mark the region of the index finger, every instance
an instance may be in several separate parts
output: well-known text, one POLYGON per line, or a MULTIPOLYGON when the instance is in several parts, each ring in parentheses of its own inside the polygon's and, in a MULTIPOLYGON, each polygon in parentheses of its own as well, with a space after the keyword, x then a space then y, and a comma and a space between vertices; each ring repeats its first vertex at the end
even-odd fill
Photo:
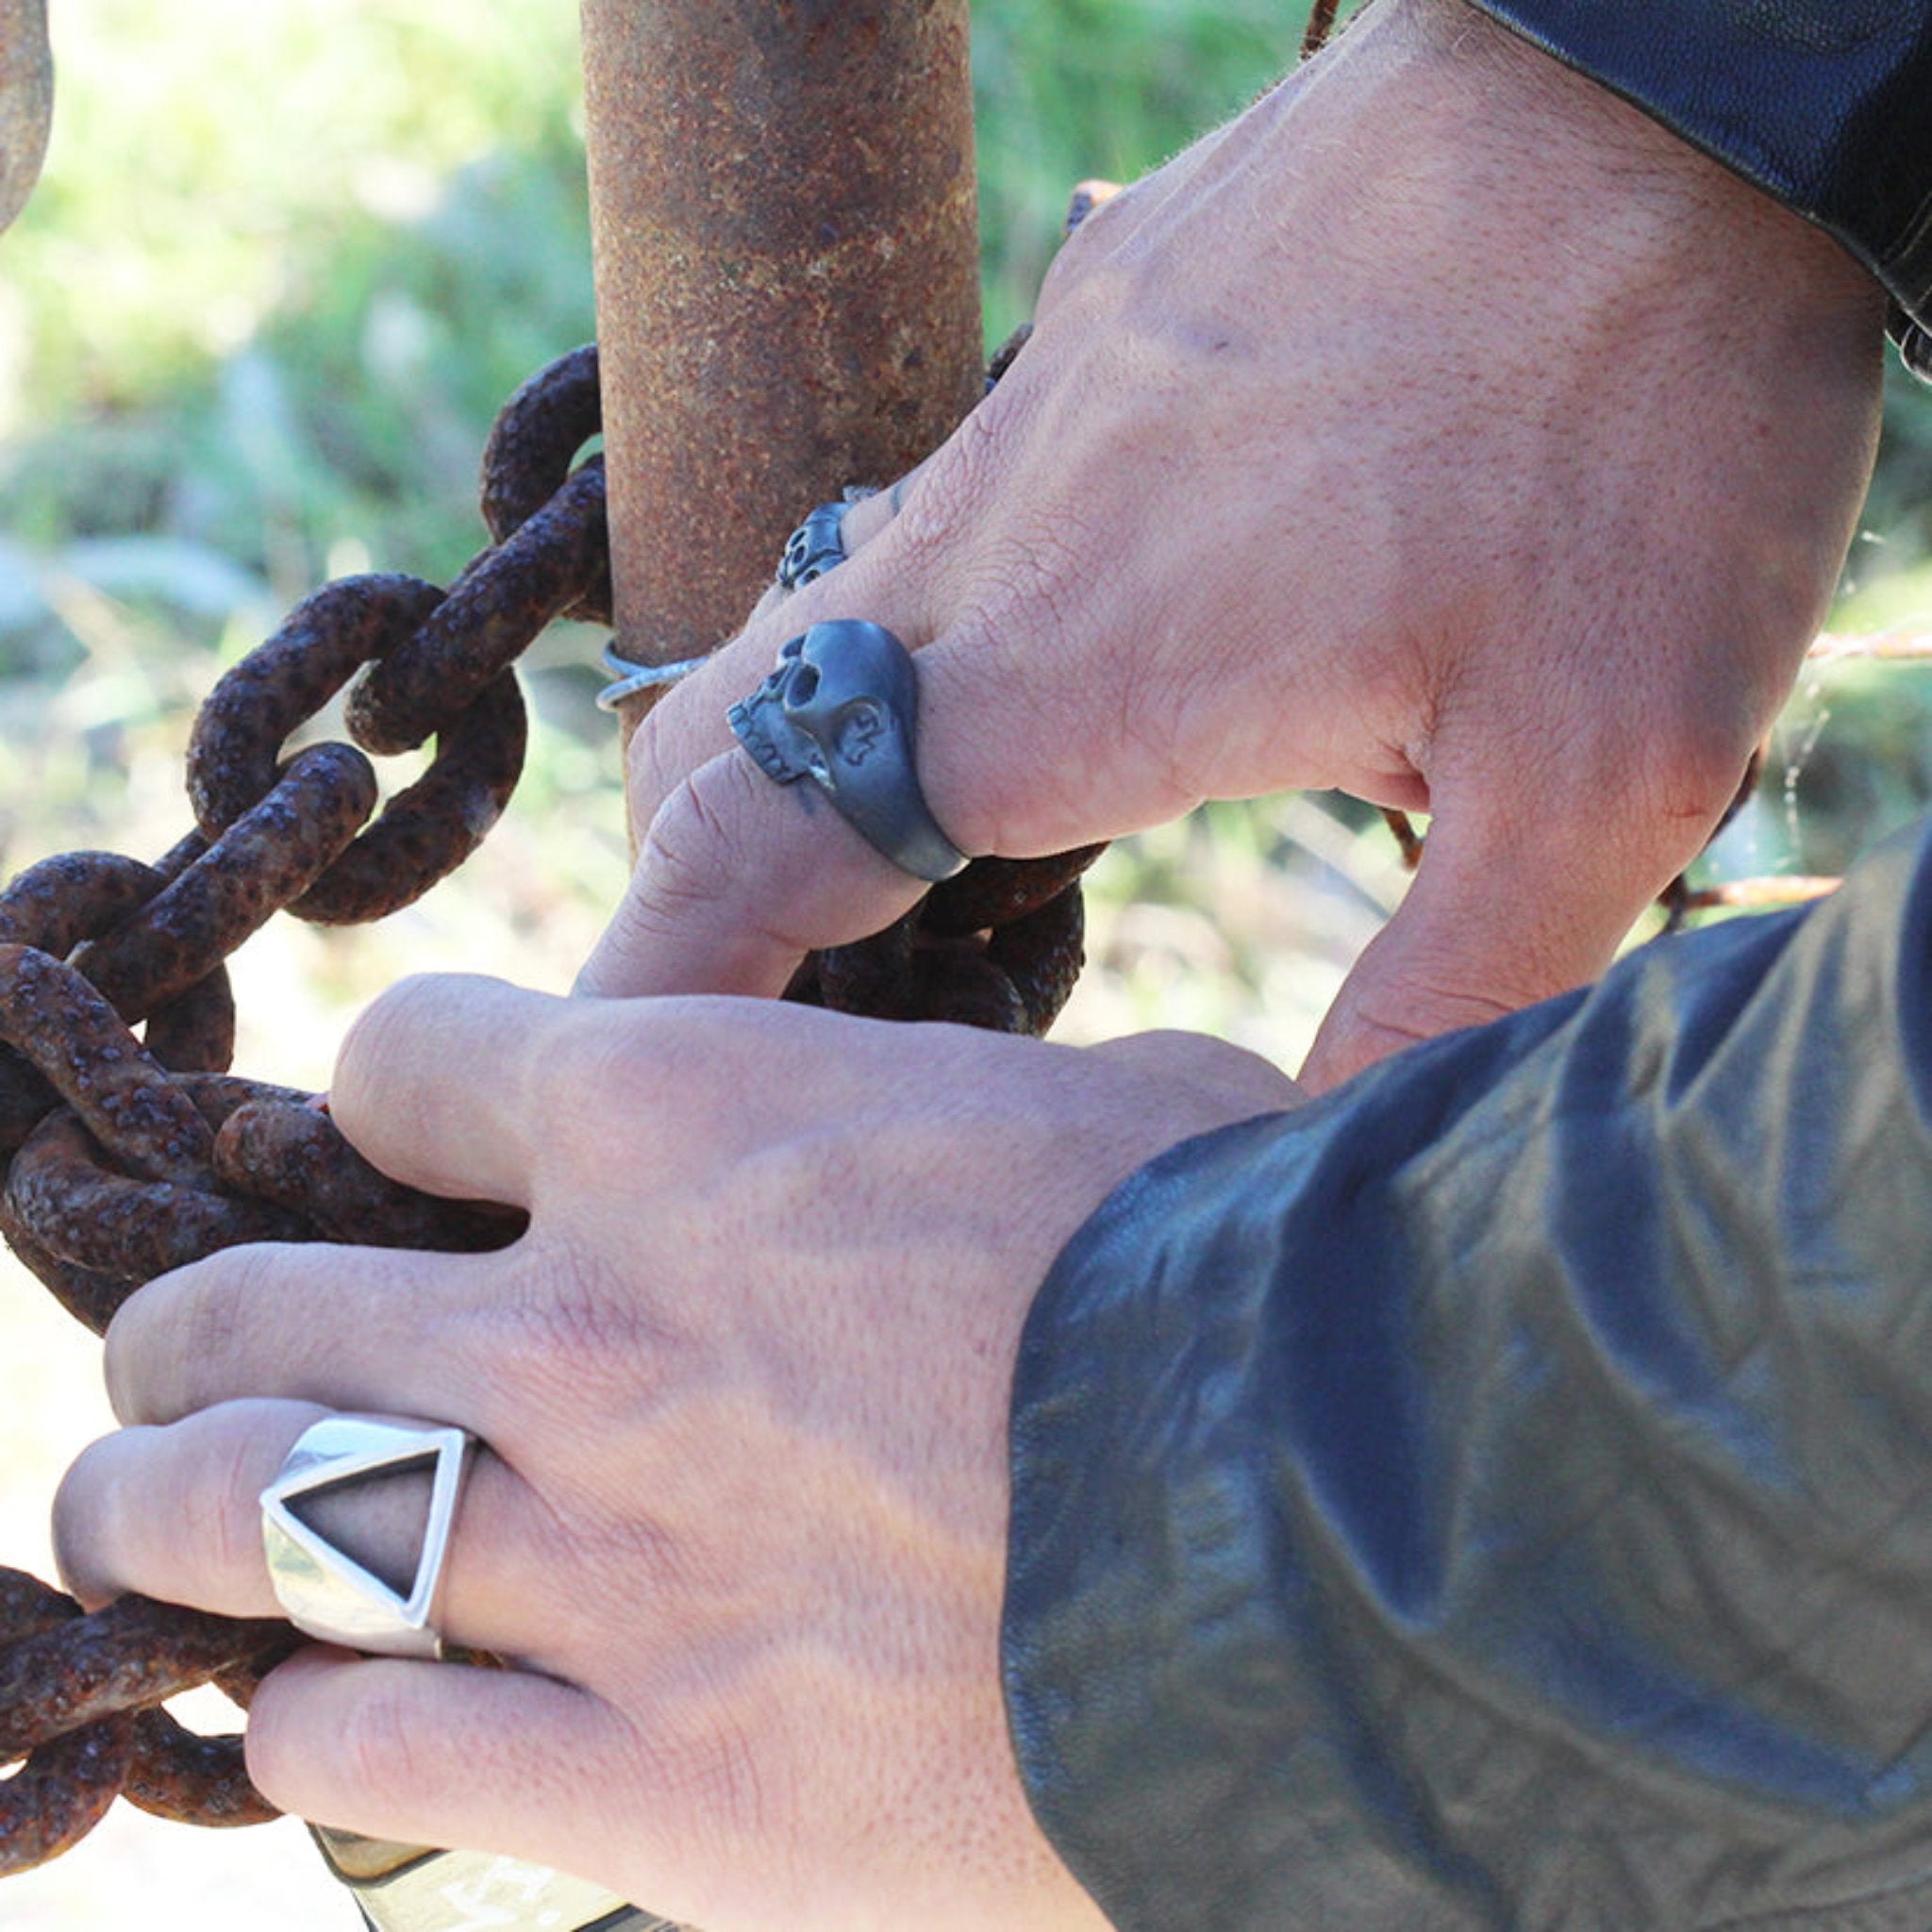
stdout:
POLYGON ((438 1194, 529 1208, 538 1139, 543 1131, 538 1089, 570 1003, 480 975, 446 974, 406 978, 361 1012, 342 1044, 330 1088, 329 1113, 357 1150, 391 1177, 438 1194))
MULTIPOLYGON (((626 793, 639 857, 626 893, 578 980, 579 993, 624 997, 701 991, 769 997, 782 991, 800 959, 811 950, 850 941, 888 925, 915 904, 925 886, 876 852, 808 785, 775 785, 736 742, 726 714, 765 682, 784 643, 825 618, 860 616, 883 625, 916 651, 930 636, 927 589, 894 565, 890 525, 868 547, 804 589, 763 603, 745 630, 668 694, 641 723, 629 747, 626 793)), ((958 839, 976 837, 972 810, 978 762, 958 725, 978 708, 949 702, 925 658, 919 714, 919 773, 928 807, 958 839)))

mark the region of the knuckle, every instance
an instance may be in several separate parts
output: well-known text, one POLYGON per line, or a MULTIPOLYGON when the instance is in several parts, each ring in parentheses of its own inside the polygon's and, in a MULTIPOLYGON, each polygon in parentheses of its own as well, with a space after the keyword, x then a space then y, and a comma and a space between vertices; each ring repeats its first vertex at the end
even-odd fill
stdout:
POLYGON ((626 794, 636 824, 643 826, 682 781, 732 743, 724 715, 731 700, 748 693, 771 669, 778 645, 791 632, 791 607, 784 600, 767 607, 763 602, 740 635, 712 653, 694 675, 670 689, 641 718, 625 751, 626 794))
POLYGON ((341 1711, 334 1730, 332 1750, 342 1790, 355 1792, 375 1812, 420 1804, 422 1791, 434 1789, 433 1767, 424 1763, 420 1726, 414 1722, 413 1703, 401 1672, 366 1672, 360 1693, 341 1711))
POLYGON ((640 849, 633 895, 638 915, 652 924, 674 922, 694 907, 715 905, 742 856, 739 826, 750 800, 746 758, 728 754, 711 760, 678 782, 652 818, 640 849))
POLYGON ((1735 741, 1694 728, 1668 730, 1652 743, 1648 758, 1650 787, 1657 796, 1658 811, 1667 821, 1690 823, 1701 828, 1713 824, 1735 801, 1750 763, 1750 746, 1740 748, 1735 741))
POLYGON ((690 771, 688 763, 678 760, 670 729, 662 723, 670 705, 678 694, 675 692, 646 715, 633 735, 625 756, 626 794, 641 817, 646 808, 653 818, 690 771))
POLYGON ((639 1294, 619 1262, 603 1257, 588 1240, 580 1245, 558 1241, 525 1257, 504 1293, 477 1316, 464 1345, 489 1387, 517 1386, 516 1421, 508 1420, 492 1434, 493 1446, 515 1461, 522 1438, 551 1450, 558 1441, 578 1442, 595 1458, 611 1420, 646 1408, 665 1383, 679 1337, 639 1294))
MULTIPOLYGON (((1036 315, 1047 317, 1102 277, 1103 265, 1112 260, 1140 229, 1148 192, 1142 184, 1131 184, 1093 197, 1072 231, 1051 259, 1042 277, 1036 315)), ((1082 184, 1084 190, 1105 184, 1082 184)))
POLYGON ((260 1491, 263 1478, 253 1435, 238 1416, 237 1424, 224 1429, 212 1446, 205 1478, 189 1485, 182 1500, 182 1550, 198 1574, 234 1583, 253 1581, 262 1571, 260 1491))
POLYGON ((168 1423, 200 1406, 197 1398, 204 1370, 227 1358, 241 1331, 242 1306, 265 1274, 262 1251, 245 1246, 227 1250, 161 1279, 129 1300, 110 1326, 106 1340, 105 1371, 113 1411, 125 1424, 168 1423))
POLYGON ((620 942, 632 959, 656 958, 711 990, 776 991, 805 951, 853 937, 846 901, 827 889, 826 864, 876 867, 875 854, 838 818, 821 812, 813 787, 773 785, 747 754, 734 753, 712 760, 677 786, 646 831, 623 912, 620 942))
POLYGON ((992 475, 999 462, 1000 427, 1010 412, 995 408, 998 391, 970 414, 918 480, 888 531, 895 573, 915 581, 931 579, 972 530, 991 494, 992 475))
POLYGON ((242 1738, 246 1768, 251 1781, 269 1800, 287 1811, 299 1808, 300 1799, 288 1780, 291 1765, 303 1756, 277 1672, 272 1672, 259 1687, 251 1703, 242 1738))
MULTIPOLYGON (((110 1323, 104 1340, 103 1374, 109 1406, 118 1422, 128 1425, 146 1420, 144 1386, 152 1372, 149 1329, 154 1321, 157 1303, 169 1291, 150 1284, 125 1302, 110 1323)), ((160 1332, 167 1334, 165 1322, 160 1332)))
POLYGON ((345 1060, 353 1056, 379 1058, 389 1043, 414 1031, 426 1012, 433 1012, 439 1005, 443 975, 424 973, 408 975, 390 986, 357 1015, 346 1033, 341 1054, 345 1060))
POLYGON ((440 1022, 447 1001, 451 975, 424 973, 408 975, 388 988, 354 1017, 342 1040, 330 1083, 330 1109, 340 1120, 356 1118, 361 1111, 368 1092, 382 1086, 385 1070, 392 1067, 411 1041, 440 1022))
POLYGON ((101 1439, 84 1449, 62 1477, 52 1505, 51 1536, 58 1568, 70 1590, 84 1599, 100 1592, 107 1582, 98 1561, 100 1551, 115 1538, 114 1507, 122 1491, 111 1476, 111 1438, 101 1439))
POLYGON ((978 532, 1006 492, 1013 474, 1023 467, 1024 452, 1048 390, 1017 361, 1006 379, 964 419, 940 452, 925 465, 889 530, 895 575, 915 582, 934 577, 957 553, 971 554, 978 532))

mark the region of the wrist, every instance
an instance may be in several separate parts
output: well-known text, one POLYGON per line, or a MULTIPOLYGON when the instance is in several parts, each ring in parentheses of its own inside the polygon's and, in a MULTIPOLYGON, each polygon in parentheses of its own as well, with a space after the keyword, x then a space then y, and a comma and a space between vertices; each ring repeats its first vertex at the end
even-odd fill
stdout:
POLYGON ((1414 58, 1439 90, 1443 132, 1469 164, 1478 156, 1485 173, 1503 172, 1544 210, 1551 245, 1539 256, 1542 272, 1577 272, 1589 261, 1614 265, 1631 296, 1654 291, 1676 300, 1696 287, 1719 287, 1742 297, 1762 320, 1786 313, 1815 322, 1835 318, 1875 349, 1884 325, 1884 293, 1848 247, 1786 201, 1594 76, 1491 15, 1475 0, 1391 0, 1391 26, 1399 25, 1414 58))
POLYGON ((1491 118, 1492 153, 1587 206, 1596 244, 1609 254, 1627 247, 1631 263, 1664 286, 1722 280, 1768 316, 1782 311, 1817 320, 1836 317, 1875 347, 1884 326, 1885 293, 1848 242, 1819 225, 1790 192, 1699 141, 1660 109, 1655 111, 1557 46, 1543 44, 1476 0, 1393 0, 1394 8, 1452 95, 1491 118))

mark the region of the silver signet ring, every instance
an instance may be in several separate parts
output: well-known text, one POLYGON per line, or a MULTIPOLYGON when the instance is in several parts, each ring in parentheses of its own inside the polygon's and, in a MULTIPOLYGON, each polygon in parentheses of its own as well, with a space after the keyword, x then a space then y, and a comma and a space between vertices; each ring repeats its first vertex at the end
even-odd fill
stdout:
POLYGON ((260 1494, 263 1542, 272 1587, 289 1620, 308 1636, 374 1655, 411 1657, 438 1657, 442 1640, 430 1622, 475 1437, 462 1428, 427 1422, 342 1414, 315 1423, 296 1440, 275 1480, 260 1494), (327 1540, 308 1517, 317 1499, 395 1475, 422 1473, 431 1475, 427 1512, 412 1574, 402 1587, 375 1574, 327 1540))

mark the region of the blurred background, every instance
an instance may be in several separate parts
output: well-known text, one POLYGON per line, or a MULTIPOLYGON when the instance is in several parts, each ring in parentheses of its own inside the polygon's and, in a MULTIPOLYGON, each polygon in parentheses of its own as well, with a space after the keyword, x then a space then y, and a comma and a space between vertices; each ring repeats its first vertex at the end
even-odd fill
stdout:
MULTIPOLYGON (((474 472, 494 407, 530 370, 593 333, 575 10, 557 0, 53 0, 59 97, 46 174, 25 217, 0 242, 0 877, 57 850, 97 845, 154 858, 190 824, 179 765, 192 709, 222 672, 325 577, 375 568, 447 580, 480 543, 474 472)), ((1116 849, 1093 880, 1091 966, 1060 1036, 1080 1041, 1159 1024, 1216 1030, 1294 1066, 1346 965, 1400 897, 1404 874, 1379 820, 1338 798, 1299 796, 1222 807, 1116 849)), ((278 920, 237 958, 241 1072, 320 1087, 349 1013, 407 971, 479 966, 561 991, 620 891, 626 865, 614 729, 595 708, 597 635, 560 627, 525 664, 536 723, 527 776, 506 823, 468 871, 382 927, 332 932, 278 920)), ((1279 0, 974 0, 988 331, 994 343, 1027 313, 1074 180, 1133 177, 1244 103, 1291 62, 1303 18, 1279 0)), ((1834 871, 1932 797, 1932 673, 1855 663, 1807 678, 1778 730, 1760 793, 1704 863, 1707 877, 1834 871)), ((137 1923, 169 1932, 347 1932, 355 1918, 291 1825, 221 1836, 152 1824, 124 1807, 75 1854, 0 1888, 3 1932, 82 1932, 137 1923)), ((49 1572, 43 1519, 61 1468, 109 1419, 96 1391, 98 1347, 7 1260, 0 1262, 0 1561, 49 1572)), ((1893 372, 1885 451, 1836 627, 1932 627, 1932 400, 1893 372)))

